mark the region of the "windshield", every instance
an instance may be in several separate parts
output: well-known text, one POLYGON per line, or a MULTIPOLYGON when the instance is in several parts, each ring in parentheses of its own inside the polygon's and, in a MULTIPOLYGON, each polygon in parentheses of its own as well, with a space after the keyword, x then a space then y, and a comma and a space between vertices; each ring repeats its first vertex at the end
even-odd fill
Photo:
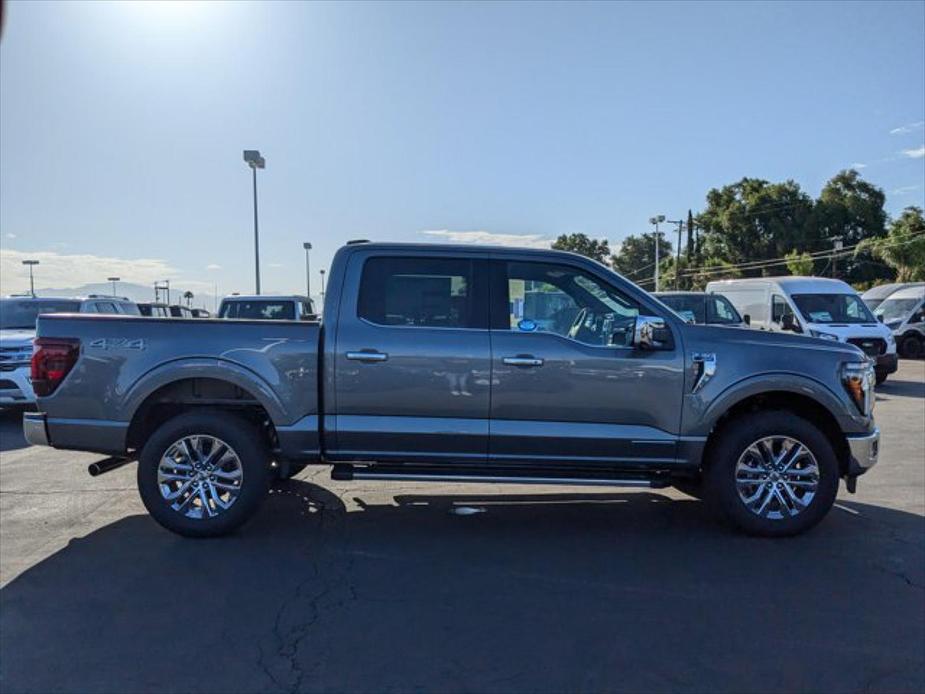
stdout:
POLYGON ((80 312, 80 303, 76 301, 46 300, 35 300, 31 299, 25 300, 5 299, 0 301, 0 329, 34 329, 38 315, 47 313, 80 312))
POLYGON ((287 320, 295 320, 294 305, 292 301, 252 300, 227 302, 222 305, 219 318, 287 320))
POLYGON ((851 294, 793 294, 792 298, 805 321, 811 323, 874 323, 875 319, 859 296, 851 294))
POLYGON ((685 319, 692 318, 696 324, 737 324, 743 321, 733 306, 725 297, 718 295, 661 295, 660 300, 685 319))
POLYGON ((922 300, 914 297, 912 298, 891 298, 884 301, 880 304, 874 312, 876 316, 881 317, 884 323, 889 323, 903 320, 918 307, 922 300))

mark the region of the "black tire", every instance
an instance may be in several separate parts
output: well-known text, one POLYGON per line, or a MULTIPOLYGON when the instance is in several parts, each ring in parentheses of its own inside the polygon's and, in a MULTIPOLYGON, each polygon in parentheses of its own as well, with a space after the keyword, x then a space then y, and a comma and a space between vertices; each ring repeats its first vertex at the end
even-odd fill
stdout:
POLYGON ((711 448, 706 465, 704 481, 707 501, 728 520, 750 535, 773 537, 793 536, 812 528, 829 512, 837 495, 839 480, 839 466, 833 447, 823 432, 810 422, 788 411, 771 410, 743 415, 727 423, 717 434, 719 438, 711 448), (760 516, 748 508, 739 495, 736 485, 736 465, 743 453, 754 443, 764 438, 774 436, 790 437, 803 444, 815 458, 819 471, 816 493, 807 506, 794 516, 775 518, 760 516))
POLYGON ((875 379, 876 385, 882 385, 887 379, 889 375, 888 371, 875 370, 875 379))
POLYGON ((158 523, 172 532, 189 537, 213 537, 228 534, 251 518, 267 494, 271 477, 269 450, 257 427, 243 418, 221 411, 202 411, 182 414, 167 421, 154 432, 145 444, 139 457, 137 480, 140 495, 147 510, 158 523), (215 437, 228 445, 237 456, 242 472, 240 490, 237 497, 229 507, 208 518, 191 518, 172 508, 170 503, 162 496, 158 479, 158 469, 161 459, 174 443, 190 435, 201 435, 215 437))
POLYGON ((923 344, 917 335, 908 335, 902 339, 900 347, 900 353, 904 358, 916 359, 921 357, 923 353, 923 344))

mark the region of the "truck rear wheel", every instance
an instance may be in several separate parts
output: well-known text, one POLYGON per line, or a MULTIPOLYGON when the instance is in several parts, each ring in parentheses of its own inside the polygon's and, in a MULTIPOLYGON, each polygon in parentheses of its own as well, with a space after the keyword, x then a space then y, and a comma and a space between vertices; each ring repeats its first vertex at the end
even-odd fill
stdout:
POLYGON ((816 525, 830 510, 837 495, 839 475, 837 458, 827 437, 812 423, 792 413, 783 411, 767 411, 745 415, 730 422, 718 433, 719 437, 710 454, 705 473, 706 497, 731 522, 749 534, 773 537, 797 535, 816 525))
POLYGON ((252 516, 266 495, 270 479, 270 455, 258 429, 247 420, 225 412, 203 411, 182 414, 163 423, 146 442, 139 457, 137 479, 139 491, 144 505, 155 520, 168 530, 188 537, 207 537, 224 535, 237 528, 252 516))

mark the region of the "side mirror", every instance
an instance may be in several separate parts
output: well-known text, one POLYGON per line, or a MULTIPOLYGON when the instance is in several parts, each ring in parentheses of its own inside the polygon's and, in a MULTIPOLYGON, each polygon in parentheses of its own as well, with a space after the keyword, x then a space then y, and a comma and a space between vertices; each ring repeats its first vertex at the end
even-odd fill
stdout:
POLYGON ((883 314, 878 314, 876 317, 879 322, 882 323, 884 322, 883 314))
POLYGON ((744 314, 743 317, 743 321, 746 325, 750 326, 751 320, 750 314, 744 314))
POLYGON ((782 315, 780 323, 782 330, 789 331, 794 331, 795 325, 793 314, 786 313, 782 315))
POLYGON ((652 350, 664 348, 668 343, 670 339, 670 333, 663 318, 659 317, 639 315, 636 319, 634 331, 634 335, 633 346, 639 349, 648 349, 652 350))

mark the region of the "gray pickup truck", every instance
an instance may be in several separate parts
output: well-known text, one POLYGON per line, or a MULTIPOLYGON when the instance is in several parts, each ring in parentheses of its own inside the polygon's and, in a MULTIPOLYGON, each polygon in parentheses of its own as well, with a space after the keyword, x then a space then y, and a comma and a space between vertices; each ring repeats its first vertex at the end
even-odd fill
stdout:
POLYGON ((89 471, 95 475, 136 459, 140 496, 152 516, 168 529, 187 536, 223 535, 254 514, 274 476, 285 478, 312 464, 331 465, 333 479, 488 482, 677 488, 706 501, 747 533, 770 536, 793 535, 818 523, 833 505, 841 477, 852 492, 858 477, 877 462, 879 435, 872 416, 874 374, 870 361, 853 345, 788 334, 690 325, 655 298, 600 264, 573 254, 545 250, 368 243, 345 245, 333 259, 322 322, 243 320, 208 321, 107 316, 41 315, 31 373, 41 412, 25 414, 24 429, 30 443, 108 454, 89 471))

